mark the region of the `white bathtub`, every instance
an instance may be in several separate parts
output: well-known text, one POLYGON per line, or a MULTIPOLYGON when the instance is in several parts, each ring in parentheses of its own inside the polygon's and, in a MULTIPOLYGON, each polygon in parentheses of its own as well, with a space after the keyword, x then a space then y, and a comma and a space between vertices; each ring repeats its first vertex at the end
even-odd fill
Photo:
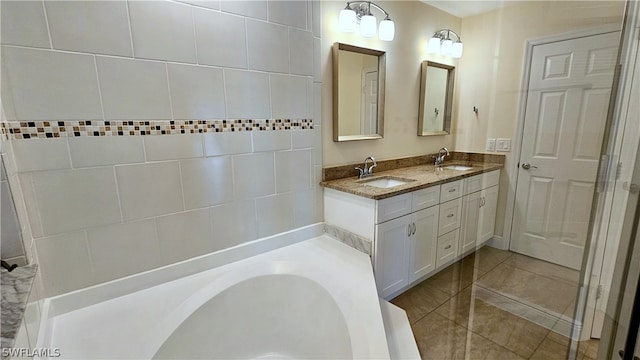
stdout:
MULTIPOLYGON (((104 358, 114 359, 215 358, 313 358, 317 359, 370 358, 389 358, 389 351, 369 257, 325 235, 159 285, 50 317, 44 347, 59 348, 62 358, 89 359, 104 358)), ((75 292, 74 297, 81 298, 81 294, 75 292)))

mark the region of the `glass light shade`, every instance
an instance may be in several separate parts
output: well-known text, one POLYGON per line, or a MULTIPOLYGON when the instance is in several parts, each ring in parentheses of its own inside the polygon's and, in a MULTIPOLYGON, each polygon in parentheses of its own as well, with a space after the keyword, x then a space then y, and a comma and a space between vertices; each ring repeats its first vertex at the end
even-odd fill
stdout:
POLYGON ((373 37, 376 35, 377 21, 374 15, 365 15, 361 17, 360 22, 360 32, 363 37, 373 37))
POLYGON ((433 37, 429 40, 428 47, 428 52, 431 53, 438 53, 440 52, 441 44, 441 39, 437 37, 433 37))
POLYGON ((463 50, 463 46, 462 42, 458 41, 454 43, 452 49, 452 54, 451 56, 455 58, 460 58, 462 55, 463 50))
POLYGON ((382 21, 381 20, 379 27, 379 39, 383 41, 391 41, 394 39, 395 31, 395 26, 393 21, 386 19, 382 21))
POLYGON ((450 56, 452 56, 453 47, 453 43, 452 40, 448 39, 447 39, 442 42, 442 44, 441 51, 443 55, 450 56))
POLYGON ((341 9, 339 17, 339 32, 355 32, 357 23, 356 12, 352 10, 346 9, 341 9))

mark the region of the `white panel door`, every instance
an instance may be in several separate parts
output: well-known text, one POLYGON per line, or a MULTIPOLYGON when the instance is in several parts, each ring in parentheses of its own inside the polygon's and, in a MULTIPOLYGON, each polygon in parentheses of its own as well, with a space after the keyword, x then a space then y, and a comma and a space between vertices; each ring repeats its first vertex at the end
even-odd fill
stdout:
POLYGON ((580 268, 587 233, 590 211, 617 53, 619 32, 615 32, 534 46, 532 57, 524 127, 516 194, 516 201, 511 238, 511 250, 554 263, 576 269, 580 268))
POLYGON ((378 96, 377 92, 378 86, 378 72, 377 68, 364 68, 362 75, 363 91, 362 95, 361 128, 361 134, 373 134, 377 133, 377 106, 378 96))

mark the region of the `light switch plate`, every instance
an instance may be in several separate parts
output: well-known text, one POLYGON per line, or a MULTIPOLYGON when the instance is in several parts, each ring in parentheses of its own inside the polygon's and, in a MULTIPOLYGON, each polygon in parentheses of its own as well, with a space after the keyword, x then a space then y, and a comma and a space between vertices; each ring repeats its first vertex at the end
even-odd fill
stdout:
POLYGON ((491 138, 487 139, 486 147, 486 151, 495 151, 496 145, 496 139, 494 138, 491 138))
POLYGON ((511 139, 507 138, 500 138, 496 139, 496 151, 501 152, 509 152, 511 147, 511 139))

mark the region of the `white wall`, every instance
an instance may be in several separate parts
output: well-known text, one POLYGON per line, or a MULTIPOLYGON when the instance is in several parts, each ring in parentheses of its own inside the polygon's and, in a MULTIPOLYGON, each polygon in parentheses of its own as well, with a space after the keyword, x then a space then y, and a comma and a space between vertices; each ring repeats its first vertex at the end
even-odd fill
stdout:
POLYGON ((36 244, 30 259, 39 261, 45 297, 55 295, 189 258, 309 224, 322 221, 322 197, 318 185, 321 165, 320 77, 313 50, 320 37, 319 3, 310 1, 207 1, 179 2, 157 1, 60 2, 2 2, 2 96, 8 121, 59 120, 145 120, 156 121, 232 119, 316 119, 314 130, 286 130, 175 135, 80 137, 11 140, 19 182, 24 194, 25 242, 36 244))
MULTIPOLYGON (((514 2, 501 9, 463 19, 461 34, 464 44, 464 53, 459 63, 456 85, 459 97, 457 119, 452 125, 455 136, 455 149, 461 151, 484 152, 487 138, 514 138, 516 134, 520 97, 524 95, 521 86, 526 40, 568 32, 608 24, 621 24, 624 5, 624 1, 536 1, 532 2, 514 2), (479 109, 478 117, 470 110, 476 105, 479 109)), ((510 173, 517 162, 513 157, 513 151, 506 154, 505 170, 501 174, 501 181, 496 226, 496 234, 503 235, 507 193, 515 189, 515 180, 510 177, 510 173)))
MULTIPOLYGON (((323 88, 322 95, 323 132, 322 136, 323 148, 323 164, 327 166, 362 162, 367 156, 373 156, 377 159, 388 159, 433 153, 443 146, 453 148, 454 140, 453 135, 421 137, 417 137, 421 61, 429 60, 456 66, 457 62, 448 57, 427 54, 426 44, 435 31, 445 28, 450 28, 457 32, 461 29, 461 19, 417 1, 375 1, 389 13, 396 26, 395 39, 391 42, 384 42, 374 38, 364 38, 356 33, 341 33, 337 29, 339 11, 346 5, 344 1, 322 1, 322 42, 319 51, 322 69, 323 88), (333 142, 332 115, 332 77, 331 48, 334 42, 338 42, 385 51, 386 55, 386 81, 384 127, 384 139, 375 140, 333 142)), ((453 123, 457 118, 456 104, 458 96, 454 94, 453 123)), ((382 19, 382 13, 372 10, 378 21, 382 19)))

